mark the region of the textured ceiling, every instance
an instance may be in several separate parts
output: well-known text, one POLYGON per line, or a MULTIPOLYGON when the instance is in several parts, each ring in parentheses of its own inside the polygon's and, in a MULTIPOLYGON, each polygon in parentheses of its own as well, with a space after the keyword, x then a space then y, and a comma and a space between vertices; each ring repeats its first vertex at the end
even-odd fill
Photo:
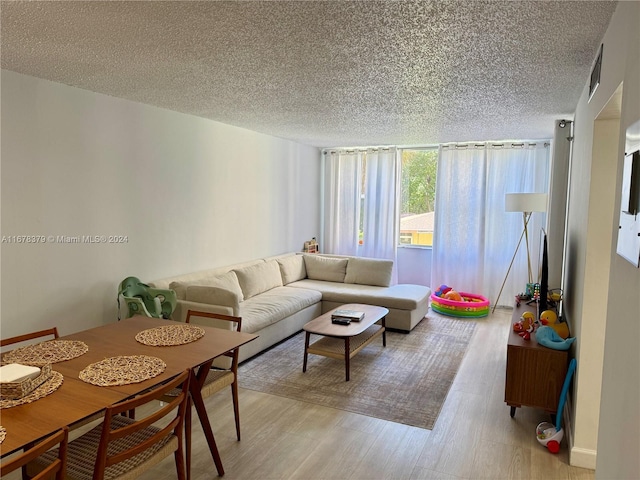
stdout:
POLYGON ((554 121, 573 113, 616 3, 588 1, 420 1, 317 1, 201 2, 107 1, 25 2, 1 1, 1 68, 101 93, 187 113, 316 146, 419 145, 457 141, 552 138, 554 121))

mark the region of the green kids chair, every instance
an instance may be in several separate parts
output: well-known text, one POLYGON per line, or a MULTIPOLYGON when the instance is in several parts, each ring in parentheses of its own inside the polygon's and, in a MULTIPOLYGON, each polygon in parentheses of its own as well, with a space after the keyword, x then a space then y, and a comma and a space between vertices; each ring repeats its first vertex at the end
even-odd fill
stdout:
POLYGON ((127 318, 137 315, 144 315, 150 317, 169 319, 175 308, 177 303, 176 291, 169 289, 157 289, 143 283, 136 277, 126 277, 120 284, 118 292, 118 312, 120 317, 120 308, 121 300, 127 305, 127 318))

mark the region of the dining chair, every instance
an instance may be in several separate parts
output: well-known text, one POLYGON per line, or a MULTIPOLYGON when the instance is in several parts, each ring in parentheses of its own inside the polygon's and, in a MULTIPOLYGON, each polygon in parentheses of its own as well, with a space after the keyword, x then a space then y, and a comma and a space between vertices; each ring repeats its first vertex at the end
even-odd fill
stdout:
POLYGON ((5 339, 0 340, 0 347, 3 347, 9 345, 52 335, 54 339, 60 338, 56 327, 43 330, 29 333, 5 339))
POLYGON ((56 455, 52 459, 48 466, 36 475, 28 478, 32 480, 49 479, 55 474, 55 480, 61 480, 65 479, 68 439, 68 428, 64 427, 20 454, 3 463, 0 467, 0 478, 5 478, 5 476, 19 468, 25 467, 28 463, 34 460, 57 445, 56 455))
MULTIPOLYGON (((225 364, 218 362, 220 366, 212 367, 207 374, 201 389, 201 393, 203 400, 231 385, 236 431, 238 442, 241 439, 239 409, 237 374, 238 367, 239 347, 223 355, 230 357, 230 361, 225 364)), ((202 317, 215 320, 211 323, 206 325, 223 328, 227 326, 236 331, 241 332, 242 317, 231 316, 222 314, 198 311, 192 310, 188 310, 185 321, 185 323, 190 323, 192 317, 202 317)), ((185 452, 186 456, 187 472, 190 472, 191 456, 191 434, 192 420, 191 403, 189 402, 186 412, 185 419, 185 433, 186 443, 185 452)), ((168 393, 167 398, 175 395, 179 392, 175 390, 168 393)))
MULTIPOLYGON (((239 410, 238 389, 237 373, 238 367, 239 351, 239 347, 223 355, 231 359, 230 363, 225 366, 226 368, 213 367, 208 373, 201 390, 203 400, 229 386, 231 387, 233 405, 237 437, 238 441, 241 439, 239 410)), ((230 323, 230 329, 241 332, 242 321, 242 317, 231 316, 222 314, 189 310, 187 314, 185 322, 190 323, 191 317, 203 317, 230 323)))
MULTIPOLYGON (((188 395, 190 369, 184 372, 161 385, 129 400, 113 404, 106 409, 103 422, 91 430, 68 443, 67 454, 67 479, 80 480, 129 479, 136 478, 174 452, 178 480, 186 479, 183 443, 184 419, 188 395), (121 414, 147 405, 153 402, 151 412, 142 418, 133 419, 121 414), (180 393, 169 401, 157 408, 157 401, 165 397, 166 393, 180 386, 180 393), (175 410, 175 416, 171 417, 175 410)), ((53 449, 29 464, 28 475, 43 468, 58 455, 53 449)))

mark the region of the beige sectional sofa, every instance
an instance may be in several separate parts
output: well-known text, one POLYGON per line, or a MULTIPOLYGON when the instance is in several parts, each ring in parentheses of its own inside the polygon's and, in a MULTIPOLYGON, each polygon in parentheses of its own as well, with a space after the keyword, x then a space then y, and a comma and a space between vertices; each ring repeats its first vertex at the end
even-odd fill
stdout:
MULTIPOLYGON (((303 325, 326 311, 346 303, 360 303, 384 306, 390 310, 385 323, 388 328, 409 331, 427 314, 431 290, 425 286, 405 284, 391 285, 392 261, 367 258, 312 254, 291 253, 154 281, 149 284, 157 288, 170 288, 176 291, 178 300, 173 320, 184 321, 188 309, 239 316, 243 319, 243 331, 258 334, 259 338, 243 347, 240 353, 240 361, 247 359, 301 330, 303 325)), ((195 323, 214 324, 211 319, 200 317, 195 323)))

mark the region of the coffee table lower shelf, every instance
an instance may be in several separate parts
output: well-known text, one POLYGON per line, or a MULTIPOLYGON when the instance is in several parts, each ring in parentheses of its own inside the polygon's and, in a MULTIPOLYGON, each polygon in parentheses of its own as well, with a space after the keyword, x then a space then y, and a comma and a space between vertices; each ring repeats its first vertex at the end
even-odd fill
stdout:
POLYGON ((306 372, 307 360, 308 354, 313 354, 338 359, 344 359, 345 363, 345 367, 346 381, 349 381, 350 371, 350 359, 354 357, 358 352, 368 345, 378 337, 382 335, 383 344, 386 348, 385 326, 374 324, 358 335, 353 336, 337 337, 325 336, 309 346, 311 332, 306 332, 304 360, 303 365, 303 372, 306 372))

